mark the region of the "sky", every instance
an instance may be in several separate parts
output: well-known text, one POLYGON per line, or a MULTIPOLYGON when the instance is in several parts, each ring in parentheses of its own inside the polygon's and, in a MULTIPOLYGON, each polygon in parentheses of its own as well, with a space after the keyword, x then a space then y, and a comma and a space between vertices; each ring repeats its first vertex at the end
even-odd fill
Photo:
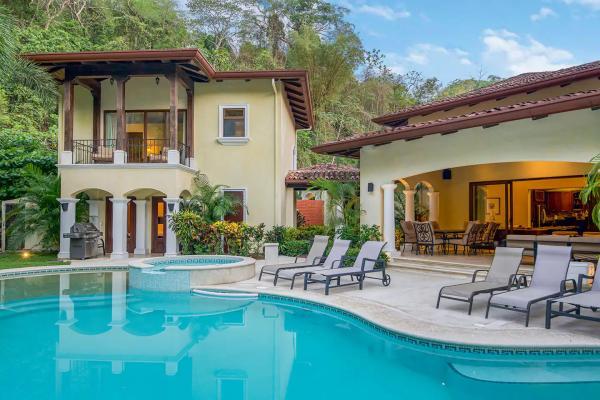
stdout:
POLYGON ((484 78, 491 74, 506 77, 528 72, 559 69, 600 59, 600 0, 416 0, 397 1, 387 0, 333 0, 333 2, 348 9, 347 20, 354 25, 367 50, 378 49, 385 55, 385 62, 396 74, 416 70, 428 77, 434 76, 446 83, 455 79, 484 78))

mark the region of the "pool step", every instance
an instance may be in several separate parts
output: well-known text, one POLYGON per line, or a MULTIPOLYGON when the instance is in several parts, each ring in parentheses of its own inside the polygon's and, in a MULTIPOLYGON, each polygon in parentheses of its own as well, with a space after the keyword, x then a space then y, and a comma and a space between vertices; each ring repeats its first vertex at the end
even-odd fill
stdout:
POLYGON ((192 294, 207 297, 227 298, 232 299, 258 299, 258 293, 239 291, 223 290, 213 289, 192 289, 192 294))

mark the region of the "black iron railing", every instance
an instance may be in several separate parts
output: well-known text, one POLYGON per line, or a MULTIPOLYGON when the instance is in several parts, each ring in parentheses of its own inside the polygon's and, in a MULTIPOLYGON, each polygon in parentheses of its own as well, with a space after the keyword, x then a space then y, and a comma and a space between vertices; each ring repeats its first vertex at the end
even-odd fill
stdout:
POLYGON ((86 140, 73 140, 72 153, 73 156, 72 163, 77 164, 112 163, 114 151, 116 148, 116 139, 88 139, 86 140))
MULTIPOLYGON (((126 141, 127 163, 168 163, 168 152, 171 147, 169 139, 150 139, 130 138, 126 141)), ((116 139, 107 139, 93 140, 72 140, 73 164, 97 164, 101 163, 105 164, 114 162, 114 152, 116 149, 116 139)), ((190 147, 183 143, 178 143, 176 148, 179 153, 180 164, 190 167, 190 147)))
POLYGON ((165 163, 168 161, 169 139, 147 139, 129 138, 127 144, 127 163, 165 163))
POLYGON ((180 157, 180 164, 190 167, 190 158, 191 154, 189 145, 182 143, 178 143, 178 149, 180 157))

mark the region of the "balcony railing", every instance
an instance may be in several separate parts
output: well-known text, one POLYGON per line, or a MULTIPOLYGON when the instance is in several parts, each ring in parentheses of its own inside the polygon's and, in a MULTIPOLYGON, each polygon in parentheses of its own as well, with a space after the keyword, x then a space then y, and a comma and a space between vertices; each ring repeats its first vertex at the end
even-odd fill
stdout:
POLYGON ((113 162, 113 154, 116 147, 116 139, 102 139, 100 140, 73 140, 72 152, 73 156, 72 162, 75 164, 105 164, 113 162))
MULTIPOLYGON (((151 139, 129 138, 126 144, 127 160, 128 163, 168 163, 168 152, 170 148, 170 143, 169 139, 151 139)), ((114 162, 114 152, 116 149, 116 139, 89 140, 73 140, 73 148, 72 152, 73 156, 72 164, 105 164, 114 162)), ((177 147, 180 157, 180 164, 190 167, 190 147, 182 143, 178 143, 177 147)))

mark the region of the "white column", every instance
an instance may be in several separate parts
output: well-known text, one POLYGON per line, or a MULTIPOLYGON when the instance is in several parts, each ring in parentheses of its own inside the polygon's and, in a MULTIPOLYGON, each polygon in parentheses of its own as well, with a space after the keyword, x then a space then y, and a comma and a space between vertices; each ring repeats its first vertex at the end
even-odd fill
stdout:
POLYGON ((112 259, 124 259, 128 257, 128 253, 126 252, 127 246, 127 204, 130 200, 126 198, 111 198, 113 211, 112 228, 112 244, 113 250, 110 257, 112 259))
POLYGON ((139 255, 146 255, 146 208, 147 200, 134 200, 136 207, 136 244, 134 254, 139 255))
POLYGON ((124 324, 126 321, 126 307, 127 285, 127 271, 117 271, 112 273, 112 311, 111 326, 124 324))
POLYGON ((438 222, 439 224, 439 192, 435 192, 429 191, 427 194, 429 198, 429 216, 428 220, 433 222, 434 221, 438 222))
POLYGON ((171 228, 170 223, 172 214, 173 214, 179 210, 179 204, 181 199, 177 198, 165 198, 164 200, 166 204, 166 237, 165 235, 166 243, 166 249, 165 256, 173 256, 177 255, 178 251, 177 239, 175 233, 171 228))
POLYGON ((58 255, 58 259, 66 259, 70 258, 70 239, 64 237, 64 233, 70 233, 70 229, 75 222, 75 207, 78 199, 72 198, 58 198, 60 205, 60 249, 58 255))
POLYGON ((383 194, 383 238, 386 243, 384 250, 390 252, 395 251, 395 221, 394 192, 397 184, 382 184, 383 194))
POLYGON ((74 304, 69 295, 65 293, 70 289, 70 274, 59 274, 59 308, 61 316, 59 322, 64 325, 72 325, 75 321, 75 315, 74 317, 75 309, 74 304))
POLYGON ((100 230, 100 226, 99 219, 101 204, 104 202, 101 200, 87 200, 87 202, 89 206, 89 222, 93 224, 100 230))
POLYGON ((415 191, 413 190, 404 190, 403 192, 405 196, 405 221, 414 221, 415 219, 415 210, 414 199, 415 191))

